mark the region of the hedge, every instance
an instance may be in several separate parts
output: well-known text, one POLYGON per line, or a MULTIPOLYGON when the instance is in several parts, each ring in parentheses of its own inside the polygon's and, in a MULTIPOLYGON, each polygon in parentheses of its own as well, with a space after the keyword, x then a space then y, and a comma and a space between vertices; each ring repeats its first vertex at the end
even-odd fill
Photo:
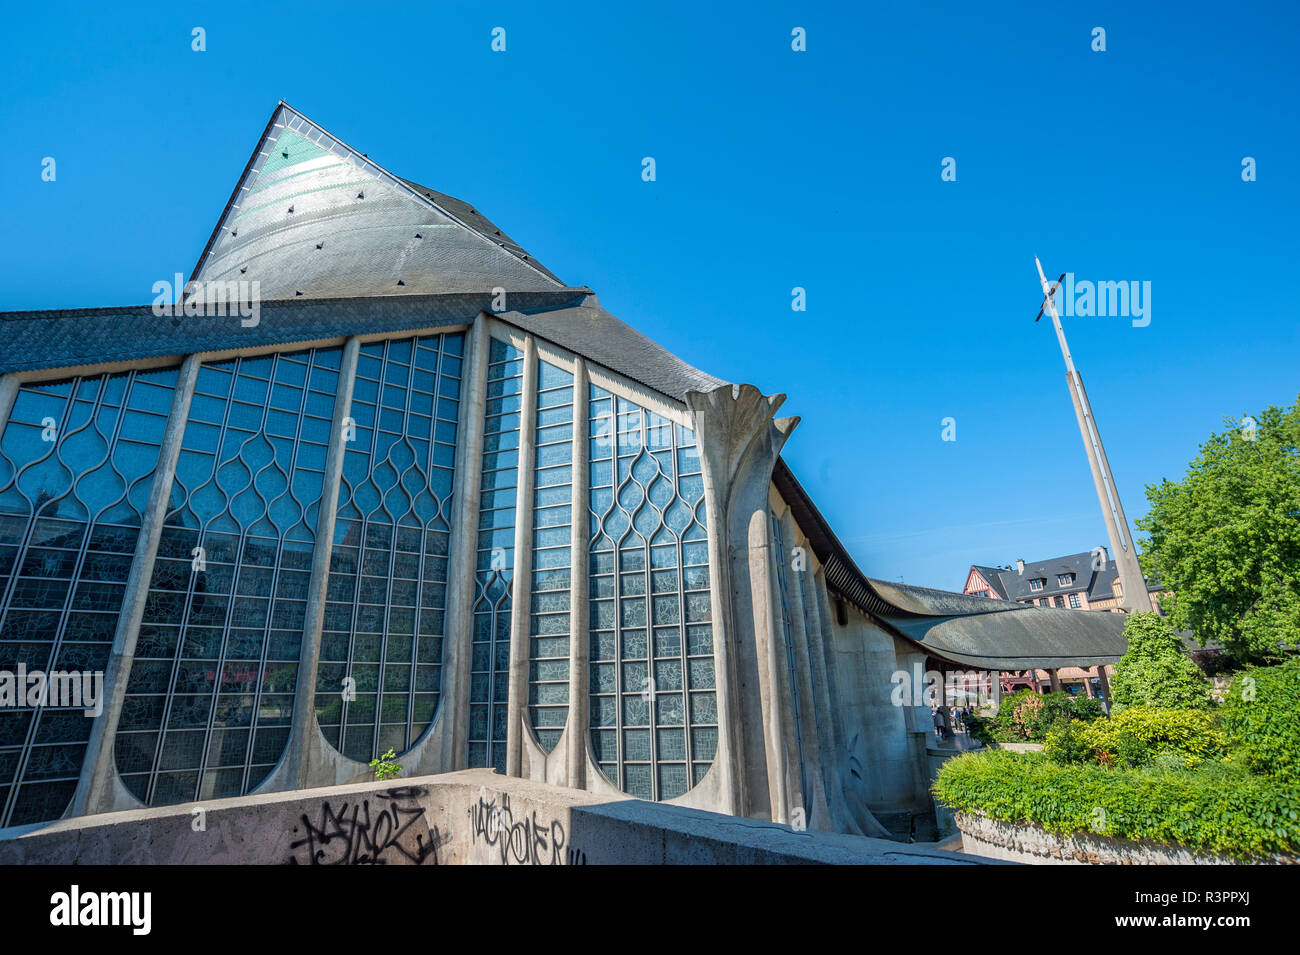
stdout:
POLYGON ((932 791, 949 808, 1012 823, 1032 823, 1054 833, 1090 832, 1132 840, 1144 840, 1181 847, 1194 852, 1221 854, 1244 860, 1264 858, 1275 854, 1300 855, 1300 792, 1297 787, 1229 766, 1213 766, 1197 771, 1150 768, 1110 769, 1091 764, 1058 765, 1039 753, 1019 753, 997 750, 972 753, 950 759, 942 766, 932 791), (1103 827, 1093 828, 1099 818, 1105 818, 1103 827))
POLYGON ((1129 768, 1149 763, 1160 754, 1175 754, 1181 765, 1189 769, 1209 760, 1222 759, 1228 751, 1228 742, 1212 714, 1200 710, 1132 706, 1111 717, 1103 717, 1088 724, 1073 722, 1048 733, 1043 752, 1053 761, 1059 763, 1095 762, 1101 765, 1129 768))

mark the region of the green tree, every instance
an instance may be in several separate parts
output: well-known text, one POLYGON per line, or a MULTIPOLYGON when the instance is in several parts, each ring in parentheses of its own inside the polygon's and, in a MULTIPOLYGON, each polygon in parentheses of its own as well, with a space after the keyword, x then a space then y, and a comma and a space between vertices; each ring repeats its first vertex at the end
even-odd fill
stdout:
POLYGON ((1181 481, 1147 485, 1150 513, 1136 523, 1148 535, 1141 558, 1143 571, 1169 591, 1159 602, 1174 627, 1191 631, 1203 645, 1215 640, 1239 663, 1273 663, 1295 653, 1300 641, 1300 397, 1291 408, 1272 407, 1240 421, 1225 419, 1227 430, 1211 435, 1181 481))
POLYGON ((1206 709, 1212 702, 1209 685, 1196 665, 1185 652, 1179 635, 1171 624, 1154 612, 1138 612, 1127 616, 1124 632, 1129 646, 1118 664, 1111 682, 1113 701, 1117 710, 1123 707, 1137 705, 1168 708, 1206 709))

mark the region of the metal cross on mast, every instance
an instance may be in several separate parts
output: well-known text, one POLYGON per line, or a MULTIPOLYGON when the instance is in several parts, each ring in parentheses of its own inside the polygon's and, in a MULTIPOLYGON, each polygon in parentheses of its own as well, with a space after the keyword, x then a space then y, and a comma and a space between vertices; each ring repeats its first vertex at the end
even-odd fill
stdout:
POLYGON ((1055 283, 1049 283, 1039 260, 1035 255, 1035 262, 1045 298, 1035 321, 1039 321, 1045 310, 1052 319, 1066 367, 1067 380, 1106 526, 1123 591, 1120 607, 1126 611, 1150 611, 1152 607, 1146 584, 1137 559, 1136 548, 1128 532, 1128 524, 1081 377, 1075 368, 1054 298, 1056 292, 1064 278, 1064 273, 1055 283))

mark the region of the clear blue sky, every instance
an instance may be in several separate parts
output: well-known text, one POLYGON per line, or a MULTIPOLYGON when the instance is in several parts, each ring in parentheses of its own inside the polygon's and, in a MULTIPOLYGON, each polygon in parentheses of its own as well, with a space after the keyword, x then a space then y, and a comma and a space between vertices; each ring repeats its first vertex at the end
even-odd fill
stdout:
POLYGON ((1295 400, 1300 384, 1297 288, 1300 159, 1297 4, 1289 3, 546 4, 518 2, 320 3, 24 4, 9 8, 0 41, 0 310, 146 304, 154 281, 190 271, 277 100, 281 98, 393 171, 474 203, 569 284, 590 284, 611 311, 707 372, 789 395, 784 412, 803 416, 785 457, 868 575, 959 590, 969 563, 1001 563, 1091 549, 1105 534, 1049 322, 1032 323, 1040 301, 1032 257, 1084 279, 1151 281, 1151 324, 1139 329, 1123 318, 1067 318, 1073 353, 1087 384, 1131 520, 1145 513, 1144 484, 1177 476, 1221 418, 1295 400), (791 287, 807 288, 808 312, 791 312, 791 287), (1257 159, 1258 181, 1241 181, 1242 157, 1257 159), (40 181, 44 156, 56 157, 57 182, 40 181), (957 182, 940 181, 944 156, 957 159, 957 182), (191 52, 192 27, 206 29, 207 52, 191 52), (657 182, 641 181, 642 157, 656 158, 657 182), (790 50, 794 26, 807 29, 807 52, 790 50), (507 52, 491 52, 491 30, 506 28, 507 52), (956 419, 957 441, 941 441, 941 418, 956 419), (1094 26, 1106 28, 1106 53, 1090 50, 1094 26))

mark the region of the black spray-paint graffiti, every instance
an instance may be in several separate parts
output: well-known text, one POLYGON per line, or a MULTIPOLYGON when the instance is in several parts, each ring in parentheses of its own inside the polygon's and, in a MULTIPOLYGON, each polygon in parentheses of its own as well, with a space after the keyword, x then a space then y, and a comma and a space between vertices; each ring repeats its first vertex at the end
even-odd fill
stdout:
POLYGON ((516 821, 511 810, 508 795, 502 794, 500 807, 495 800, 488 802, 481 797, 469 809, 473 842, 496 848, 502 865, 527 864, 536 865, 585 864, 585 853, 570 846, 565 854, 566 834, 563 824, 557 820, 547 823, 539 821, 535 810, 516 821))
POLYGON ((290 844, 291 855, 286 864, 338 865, 438 864, 437 852, 442 841, 436 829, 430 829, 419 801, 426 791, 418 786, 390 790, 352 803, 342 802, 336 807, 327 801, 321 803, 318 820, 314 823, 305 812, 293 832, 301 837, 290 844))

